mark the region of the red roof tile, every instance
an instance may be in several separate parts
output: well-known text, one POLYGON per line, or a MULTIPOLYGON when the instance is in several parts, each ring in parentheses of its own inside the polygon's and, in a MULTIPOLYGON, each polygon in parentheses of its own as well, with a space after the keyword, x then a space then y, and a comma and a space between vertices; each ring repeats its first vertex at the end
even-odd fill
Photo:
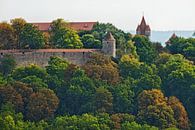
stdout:
MULTIPOLYGON (((93 26, 97 23, 95 22, 71 22, 69 23, 71 28, 77 31, 89 31, 93 29, 93 26)), ((50 27, 51 23, 31 23, 36 26, 37 26, 40 31, 48 31, 50 27)))

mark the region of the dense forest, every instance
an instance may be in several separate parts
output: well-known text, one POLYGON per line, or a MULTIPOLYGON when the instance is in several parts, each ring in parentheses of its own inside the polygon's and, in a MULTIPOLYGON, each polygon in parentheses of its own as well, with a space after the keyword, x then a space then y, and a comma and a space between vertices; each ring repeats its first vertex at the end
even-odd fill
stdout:
POLYGON ((13 56, 7 55, 0 59, 0 129, 5 130, 156 130, 160 129, 173 130, 184 130, 195 129, 195 67, 194 63, 195 59, 195 39, 191 38, 174 37, 170 38, 169 43, 164 47, 159 43, 151 42, 147 37, 138 35, 133 36, 117 28, 111 24, 97 23, 91 31, 85 31, 77 32, 68 27, 66 22, 61 19, 54 20, 50 30, 46 33, 41 32, 36 27, 22 19, 14 19, 9 23, 0 23, 0 49, 29 49, 52 48, 101 48, 102 44, 102 40, 108 31, 112 33, 116 39, 117 45, 117 58, 108 57, 98 53, 94 53, 86 64, 79 66, 72 64, 65 60, 59 57, 51 57, 47 66, 43 68, 37 65, 21 66, 17 66, 13 56))

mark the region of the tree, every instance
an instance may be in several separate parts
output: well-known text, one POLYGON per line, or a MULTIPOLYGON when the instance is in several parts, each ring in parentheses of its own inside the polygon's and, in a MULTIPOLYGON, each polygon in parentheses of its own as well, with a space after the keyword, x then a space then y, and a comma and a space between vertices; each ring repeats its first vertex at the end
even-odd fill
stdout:
POLYGON ((36 65, 32 65, 34 64, 27 66, 23 67, 19 67, 14 70, 12 74, 12 76, 15 80, 19 80, 19 81, 23 79, 24 78, 28 77, 29 76, 37 76, 35 77, 45 80, 48 75, 45 69, 42 68, 36 65))
POLYGON ((138 35, 134 36, 132 40, 133 40, 134 43, 135 41, 136 51, 137 53, 141 62, 146 62, 144 63, 150 64, 154 63, 158 56, 158 54, 154 47, 147 37, 138 35))
POLYGON ((157 104, 166 104, 166 98, 165 98, 163 93, 159 90, 155 89, 151 89, 153 90, 145 90, 141 93, 138 95, 138 101, 139 109, 145 109, 149 106, 151 106, 149 105, 153 106, 157 104))
POLYGON ((107 89, 109 89, 113 96, 113 111, 117 113, 131 113, 133 112, 134 102, 134 97, 135 95, 133 90, 132 89, 133 85, 132 87, 131 84, 123 83, 123 82, 114 86, 111 86, 107 89))
POLYGON ((123 123, 128 122, 133 122, 135 120, 134 116, 129 114, 118 113, 116 114, 112 114, 110 117, 112 121, 112 125, 111 129, 121 129, 123 123))
POLYGON ((27 119, 34 121, 38 121, 44 119, 49 119, 53 117, 56 110, 58 106, 59 101, 58 98, 52 90, 46 89, 42 89, 37 92, 30 95, 28 104, 27 105, 27 119))
POLYGON ((135 79, 139 77, 139 70, 142 63, 140 62, 139 61, 139 60, 132 56, 127 55, 123 55, 120 60, 119 65, 120 71, 120 75, 125 78, 130 77, 134 78, 135 79))
POLYGON ((59 57, 50 57, 50 60, 48 62, 48 66, 46 66, 46 69, 48 73, 49 74, 53 76, 56 76, 61 79, 64 79, 65 73, 65 71, 69 65, 69 63, 65 60, 59 57))
POLYGON ((129 55, 133 57, 138 59, 139 57, 137 54, 136 50, 136 46, 135 46, 133 41, 131 40, 128 41, 124 44, 121 45, 120 48, 117 52, 117 54, 119 57, 120 58, 124 55, 129 55))
POLYGON ((133 88, 136 95, 140 93, 140 92, 144 90, 148 90, 154 88, 160 88, 161 84, 161 79, 158 75, 158 70, 154 64, 149 65, 145 64, 147 63, 139 62, 139 60, 130 55, 123 55, 120 60, 119 62, 120 74, 123 78, 128 79, 128 78, 134 80, 131 82, 134 82, 133 88))
POLYGON ((176 126, 176 121, 174 118, 174 112, 170 106, 168 105, 167 104, 167 100, 164 96, 162 92, 159 90, 154 89, 152 90, 144 90, 143 92, 139 94, 138 99, 138 113, 137 117, 140 122, 159 127, 162 129, 176 126))
POLYGON ((39 31, 37 27, 31 24, 27 23, 26 23, 22 29, 19 35, 20 47, 22 49, 38 49, 43 48, 44 44, 45 44, 45 40, 44 36, 41 31, 39 31))
POLYGON ((13 104, 16 111, 16 112, 23 111, 24 103, 22 97, 13 87, 9 86, 2 86, 4 87, 0 87, 0 106, 2 106, 4 104, 9 103, 9 102, 13 104))
POLYGON ((17 18, 13 19, 10 21, 12 26, 14 29, 17 35, 19 35, 21 32, 23 28, 26 23, 26 21, 22 18, 17 18))
POLYGON ((79 35, 75 32, 77 31, 75 31, 69 27, 68 23, 67 23, 62 19, 56 19, 58 20, 54 20, 51 25, 50 36, 50 40, 53 46, 57 48, 82 48, 83 46, 82 42, 80 40, 79 35))
POLYGON ((190 128, 190 126, 188 116, 186 111, 183 105, 176 97, 172 96, 173 97, 169 97, 168 101, 168 105, 170 105, 174 112, 174 117, 177 121, 178 124, 177 125, 179 129, 185 130, 189 130, 190 128))
POLYGON ((21 82, 28 84, 32 87, 34 91, 38 91, 40 89, 44 88, 48 88, 48 85, 46 83, 45 84, 43 80, 35 76, 28 76, 26 77, 22 79, 21 78, 21 82))
POLYGON ((96 89, 95 98, 95 102, 96 110, 101 113, 102 112, 108 112, 108 113, 112 112, 113 106, 113 100, 112 93, 110 92, 106 89, 102 87, 100 87, 96 89))
POLYGON ((92 112, 94 111, 94 107, 92 103, 93 101, 93 96, 95 92, 95 85, 91 79, 86 76, 83 70, 79 69, 74 72, 74 75, 72 79, 70 79, 69 83, 58 89, 58 92, 57 92, 61 102, 58 110, 58 113, 62 114, 66 113, 71 114, 80 114, 88 112, 92 112))
POLYGON ((0 72, 4 75, 6 76, 11 73, 16 66, 16 62, 13 56, 9 55, 4 55, 3 58, 0 59, 0 72))
POLYGON ((110 23, 101 23, 97 22, 93 27, 93 28, 90 32, 86 32, 90 34, 91 34, 97 39, 101 41, 103 40, 107 32, 111 32, 114 36, 116 40, 117 47, 119 47, 124 44, 131 39, 131 35, 130 33, 126 33, 123 31, 117 28, 113 25, 110 23))
POLYGON ((163 47, 161 43, 157 42, 153 42, 152 44, 157 52, 158 52, 158 54, 165 52, 167 52, 167 49, 163 47))
POLYGON ((21 41, 20 36, 23 29, 26 23, 26 21, 22 18, 17 18, 13 19, 10 21, 16 35, 17 47, 19 50, 21 48, 20 43, 21 41))
POLYGON ((100 49, 102 46, 101 41, 97 39, 94 39, 96 38, 92 35, 90 34, 86 34, 82 36, 81 39, 82 42, 84 46, 84 48, 91 48, 96 49, 94 48, 100 49))
POLYGON ((147 125, 148 124, 141 125, 135 122, 130 122, 132 123, 128 122, 126 122, 122 124, 122 126, 121 130, 158 130, 158 128, 153 126, 147 125))
POLYGON ((16 39, 16 35, 13 28, 10 24, 6 23, 0 23, 0 37, 1 35, 0 40, 0 48, 3 49, 12 49, 17 48, 16 39))
POLYGON ((162 83, 162 88, 166 95, 171 96, 175 96, 179 98, 179 99, 184 105, 189 115, 189 117, 193 123, 195 120, 195 119, 192 113, 194 113, 194 109, 195 105, 193 101, 195 98, 193 92, 194 94, 195 88, 194 90, 195 78, 195 68, 191 61, 185 59, 184 56, 183 56, 179 54, 174 54, 176 55, 163 55, 158 66, 159 68, 159 74, 163 82, 162 83))
POLYGON ((170 43, 166 45, 166 48, 173 54, 180 54, 184 55, 187 59, 194 61, 195 61, 195 56, 194 52, 195 48, 195 38, 187 38, 187 39, 180 37, 174 37, 169 40, 170 42, 170 43))
POLYGON ((92 55, 89 61, 82 67, 85 71, 88 76, 89 77, 90 77, 95 80, 101 80, 110 84, 115 84, 120 81, 119 72, 117 66, 117 64, 112 61, 109 57, 105 56, 104 56, 101 54, 95 54, 93 55, 92 55))

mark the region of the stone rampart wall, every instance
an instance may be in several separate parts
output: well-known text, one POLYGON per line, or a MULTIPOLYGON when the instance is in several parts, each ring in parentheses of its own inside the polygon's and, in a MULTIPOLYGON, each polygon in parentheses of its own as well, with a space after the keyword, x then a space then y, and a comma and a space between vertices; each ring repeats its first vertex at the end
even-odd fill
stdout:
POLYGON ((91 54, 95 52, 99 52, 101 50, 95 49, 41 49, 37 50, 0 50, 0 58, 1 58, 6 55, 12 55, 15 59, 18 66, 26 66, 30 64, 35 64, 41 66, 45 66, 47 65, 49 60, 51 56, 57 56, 61 57, 70 62, 78 65, 82 65, 88 61, 90 57, 91 54))

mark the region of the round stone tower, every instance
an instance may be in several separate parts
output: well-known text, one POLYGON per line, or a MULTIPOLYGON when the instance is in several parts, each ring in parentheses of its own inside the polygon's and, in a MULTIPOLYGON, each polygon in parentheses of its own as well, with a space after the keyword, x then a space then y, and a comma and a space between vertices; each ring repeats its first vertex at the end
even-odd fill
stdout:
POLYGON ((116 57, 116 41, 112 34, 109 32, 108 32, 103 40, 102 44, 103 42, 102 52, 106 55, 114 57, 116 57))

